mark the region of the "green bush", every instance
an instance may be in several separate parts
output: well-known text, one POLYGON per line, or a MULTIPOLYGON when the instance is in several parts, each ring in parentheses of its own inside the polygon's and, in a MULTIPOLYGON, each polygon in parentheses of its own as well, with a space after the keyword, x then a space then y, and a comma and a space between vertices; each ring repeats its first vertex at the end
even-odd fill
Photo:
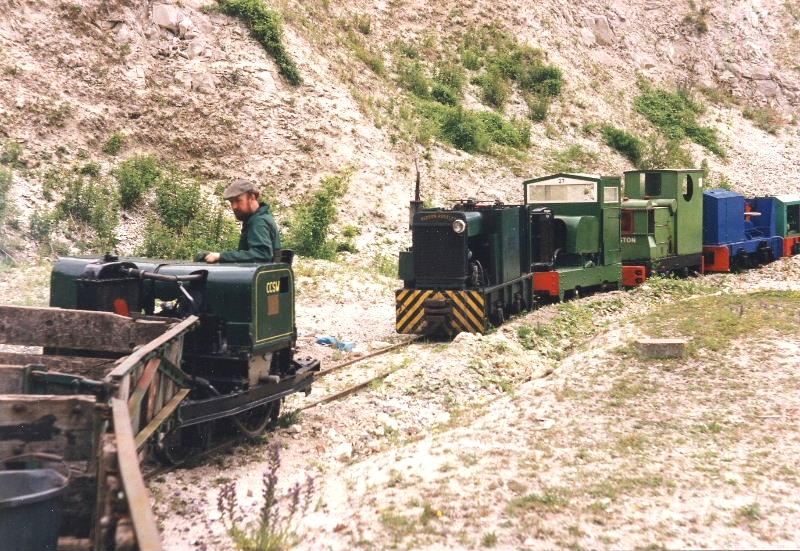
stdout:
POLYGON ((178 230, 166 224, 157 218, 151 218, 148 222, 145 233, 145 240, 139 252, 143 256, 154 258, 177 259, 193 260, 199 251, 214 251, 237 250, 239 233, 237 224, 226 214, 224 205, 217 205, 210 213, 203 211, 199 213, 184 227, 178 230))
POLYGON ((529 110, 529 118, 536 122, 541 122, 546 119, 550 104, 550 99, 546 97, 542 97, 531 94, 526 94, 525 100, 529 110))
POLYGON ((336 251, 336 245, 329 237, 330 227, 335 221, 337 216, 336 203, 346 192, 350 181, 350 173, 327 177, 322 180, 320 188, 313 193, 309 201, 301 203, 294 211, 289 231, 286 240, 288 248, 295 250, 298 255, 316 258, 330 259, 334 258, 336 251))
POLYGON ((104 181, 86 182, 82 177, 63 174, 64 180, 62 184, 63 194, 61 199, 56 205, 54 213, 54 221, 65 220, 73 227, 77 224, 83 224, 94 230, 95 235, 93 240, 88 244, 89 249, 98 252, 113 250, 117 242, 115 231, 119 221, 119 202, 116 190, 109 186, 104 181))
POLYGON ((520 86, 523 90, 531 92, 541 96, 553 97, 557 96, 561 93, 563 86, 563 78, 562 71, 558 68, 553 66, 539 65, 535 65, 526 69, 519 79, 520 86))
POLYGON ((482 94, 482 100, 487 104, 499 109, 503 107, 507 101, 511 93, 511 89, 506 78, 499 69, 491 68, 487 73, 476 78, 474 82, 481 88, 482 94))
POLYGON ((145 193, 156 185, 162 173, 157 161, 152 155, 139 155, 128 159, 121 164, 115 172, 122 208, 129 209, 140 203, 145 193))
POLYGON ((635 99, 634 104, 636 110, 643 115, 655 126, 661 130, 668 139, 680 141, 686 137, 719 156, 724 156, 724 150, 718 142, 718 138, 715 130, 709 127, 702 127, 697 120, 697 116, 703 112, 703 106, 692 98, 687 91, 683 90, 670 91, 651 87, 647 82, 640 82, 641 94, 635 99))
POLYGON ((92 161, 90 161, 81 166, 78 170, 79 173, 86 176, 94 177, 98 177, 101 171, 101 167, 99 163, 92 161))
POLYGON ((425 99, 430 98, 430 92, 432 84, 430 79, 427 75, 423 66, 419 61, 407 61, 401 63, 398 69, 398 84, 416 96, 425 99))
POLYGON ((479 111, 475 114, 481 121, 491 141, 496 144, 508 146, 517 149, 524 149, 530 146, 530 124, 526 121, 515 120, 507 121, 496 113, 479 111))
POLYGON ((620 153, 631 161, 633 165, 638 167, 641 163, 644 146, 643 142, 636 136, 623 130, 616 128, 610 125, 604 125, 601 130, 602 135, 606 144, 620 153))
POLYGON ((187 227, 197 216, 201 209, 202 194, 200 184, 196 180, 190 179, 175 171, 171 171, 158 180, 156 188, 156 213, 164 225, 174 230, 180 230, 187 227))
POLYGON ((431 91, 431 97, 436 101, 445 105, 457 105, 460 98, 454 90, 446 85, 438 82, 433 84, 431 91))
POLYGON ((457 107, 444 112, 438 136, 458 149, 468 152, 486 152, 491 141, 489 136, 480 118, 476 117, 472 111, 457 107))
POLYGON ((53 229, 56 223, 54 213, 50 212, 43 212, 36 210, 31 216, 29 220, 29 232, 32 238, 38 242, 43 243, 49 243, 53 229))
POLYGON ((114 132, 108 139, 103 146, 102 151, 107 154, 113 156, 117 155, 120 151, 124 143, 124 135, 119 132, 114 132))
POLYGON ((12 172, 9 170, 0 168, 0 227, 4 224, 9 208, 8 193, 10 189, 12 181, 12 172))
POLYGON ((7 140, 3 146, 2 152, 0 152, 0 164, 8 166, 12 168, 23 168, 24 164, 21 159, 22 153, 22 146, 18 142, 11 140, 7 140))
POLYGON ((219 4, 222 12, 230 16, 237 16, 248 25, 253 36, 275 60, 281 73, 291 85, 298 85, 303 83, 298 68, 290 56, 283 43, 283 35, 281 17, 278 12, 267 7, 263 0, 220 0, 219 4))
POLYGON ((491 144, 507 146, 517 149, 524 149, 530 145, 530 126, 527 122, 514 120, 508 121, 494 112, 471 110, 458 106, 449 106, 430 101, 418 103, 419 114, 433 126, 434 134, 440 139, 461 150, 472 153, 489 153, 491 144))
POLYGON ((691 167, 695 164, 691 155, 686 149, 682 147, 680 140, 666 138, 654 132, 645 139, 642 157, 638 168, 645 170, 651 170, 667 168, 684 167, 691 167))
POLYGON ((596 153, 588 151, 580 145, 575 144, 565 149, 553 152, 552 159, 546 166, 546 170, 555 173, 580 173, 591 172, 597 163, 598 157, 596 153))
POLYGON ((448 88, 460 97, 467 80, 465 71, 462 67, 451 61, 437 63, 435 67, 433 79, 435 82, 448 88))

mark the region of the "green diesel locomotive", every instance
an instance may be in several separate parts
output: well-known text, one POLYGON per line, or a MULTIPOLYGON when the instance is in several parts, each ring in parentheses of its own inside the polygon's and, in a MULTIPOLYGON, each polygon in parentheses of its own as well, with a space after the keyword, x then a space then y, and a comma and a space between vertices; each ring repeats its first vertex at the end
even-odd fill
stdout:
MULTIPOLYGON (((212 438, 215 422, 228 422, 248 436, 258 435, 277 420, 282 398, 294 392, 309 391, 314 372, 319 370, 319 360, 295 357, 294 351, 297 335, 294 306, 294 276, 289 263, 214 265, 107 256, 103 258, 60 258, 52 269, 50 306, 58 308, 110 312, 140 320, 198 316, 200 325, 185 337, 181 364, 174 372, 177 383, 192 390, 174 414, 153 436, 154 447, 161 457, 170 462, 180 462, 193 450, 207 446, 212 438)), ((82 350, 60 350, 52 352, 64 355, 84 355, 82 350)))

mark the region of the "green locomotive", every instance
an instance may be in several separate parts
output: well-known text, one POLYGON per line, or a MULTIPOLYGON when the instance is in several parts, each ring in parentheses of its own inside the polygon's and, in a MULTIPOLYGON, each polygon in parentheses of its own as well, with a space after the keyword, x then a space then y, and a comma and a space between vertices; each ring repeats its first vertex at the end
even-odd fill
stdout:
POLYGON ((419 209, 419 201, 412 202, 412 248, 400 253, 399 270, 404 286, 396 291, 396 330, 401 333, 451 336, 461 331, 483 333, 503 323, 508 316, 533 308, 537 301, 562 298, 595 289, 618 288, 620 284, 619 214, 620 179, 582 175, 558 174, 524 182, 525 200, 522 205, 507 205, 497 202, 460 201, 450 208, 419 209))
MULTIPOLYGON (((169 462, 179 462, 195 448, 207 446, 213 435, 211 431, 214 422, 228 420, 248 436, 256 436, 277 420, 282 398, 294 392, 309 391, 314 372, 319 370, 319 361, 293 356, 297 333, 295 324, 293 272, 289 263, 215 265, 107 256, 103 258, 60 258, 52 270, 50 307, 110 312, 143 320, 197 316, 200 325, 185 337, 181 366, 174 376, 192 391, 178 408, 176 414, 155 437, 156 451, 169 462)), ((82 355, 81 350, 57 350, 62 355, 82 355)))
POLYGON ((563 299, 567 296, 577 296, 586 291, 613 289, 619 288, 621 279, 620 221, 620 179, 615 177, 602 177, 593 175, 560 173, 523 182, 525 205, 549 209, 554 215, 552 230, 554 238, 554 248, 550 270, 534 272, 533 286, 538 296, 550 299, 563 299))
POLYGON ((642 283, 651 273, 687 275, 691 272, 703 272, 702 236, 703 206, 703 171, 693 169, 667 170, 629 171, 624 174, 624 197, 621 207, 621 237, 623 282, 625 286, 634 286, 642 283))

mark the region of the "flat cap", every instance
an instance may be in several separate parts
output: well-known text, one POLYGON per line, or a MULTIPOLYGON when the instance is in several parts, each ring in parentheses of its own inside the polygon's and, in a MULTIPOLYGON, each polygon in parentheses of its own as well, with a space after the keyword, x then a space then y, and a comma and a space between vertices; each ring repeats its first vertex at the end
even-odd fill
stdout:
POLYGON ((258 195, 259 193, 258 189, 253 182, 245 179, 237 179, 225 188, 223 193, 223 197, 226 201, 232 199, 244 193, 252 192, 258 195))

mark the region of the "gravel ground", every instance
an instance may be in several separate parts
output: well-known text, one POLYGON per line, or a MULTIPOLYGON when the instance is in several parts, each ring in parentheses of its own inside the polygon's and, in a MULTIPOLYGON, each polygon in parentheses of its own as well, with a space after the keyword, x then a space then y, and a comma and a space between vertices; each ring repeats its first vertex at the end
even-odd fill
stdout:
MULTIPOLYGON (((235 481, 243 519, 253 518, 261 505, 261 485, 270 444, 281 445, 280 492, 312 475, 316 485, 309 509, 293 527, 302 538, 299 549, 470 548, 630 548, 639 546, 696 547, 797 547, 800 504, 797 499, 798 472, 793 461, 799 443, 790 421, 797 414, 797 334, 776 333, 736 342, 723 356, 695 357, 677 365, 632 360, 619 351, 637 334, 629 323, 651 310, 679 300, 757 291, 800 291, 800 260, 798 256, 744 274, 711 276, 679 282, 655 282, 629 293, 615 292, 542 308, 487 336, 461 335, 451 343, 419 343, 364 362, 318 383, 309 397, 293 397, 283 406, 286 412, 377 374, 395 372, 349 398, 302 412, 297 423, 270 434, 264 443, 242 445, 199 466, 169 473, 149 484, 167 550, 225 550, 234 548, 221 522, 217 502, 220 489, 235 481), (555 335, 540 331, 526 340, 522 328, 562 327, 555 335), (586 327, 570 328, 571 319, 586 327)), ((328 366, 347 357, 312 343, 315 334, 326 333, 357 341, 364 352, 393 341, 393 280, 324 261, 298 264, 298 325, 305 328, 300 352, 322 357, 328 366)), ((0 271, 4 302, 37 305, 46 304, 47 265, 0 271)))

